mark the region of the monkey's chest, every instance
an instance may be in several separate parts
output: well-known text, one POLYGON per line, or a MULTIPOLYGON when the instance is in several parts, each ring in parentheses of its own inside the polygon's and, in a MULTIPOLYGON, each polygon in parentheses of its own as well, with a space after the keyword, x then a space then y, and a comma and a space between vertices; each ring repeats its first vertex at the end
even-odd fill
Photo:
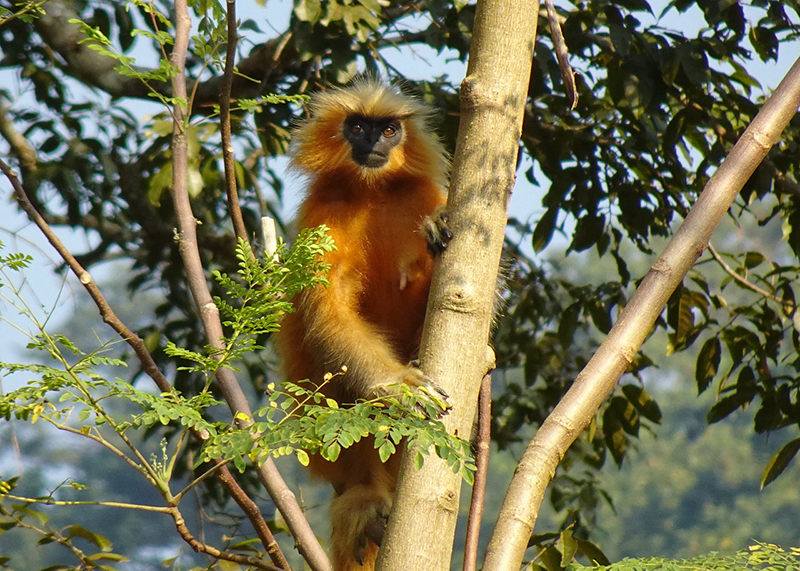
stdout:
POLYGON ((404 248, 396 248, 397 244, 385 244, 372 250, 367 257, 368 262, 360 298, 360 311, 365 318, 376 325, 389 336, 401 357, 409 360, 416 356, 422 327, 424 320, 433 265, 433 261, 418 233, 407 237, 404 248))

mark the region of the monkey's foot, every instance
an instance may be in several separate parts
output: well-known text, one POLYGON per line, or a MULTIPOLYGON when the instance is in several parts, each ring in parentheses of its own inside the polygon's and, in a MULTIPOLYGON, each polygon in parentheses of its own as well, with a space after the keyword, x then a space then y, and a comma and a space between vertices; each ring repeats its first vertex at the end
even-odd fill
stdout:
POLYGON ((378 549, 383 537, 391 505, 391 491, 375 484, 354 486, 333 500, 331 511, 332 533, 332 554, 334 562, 334 569, 343 569, 349 571, 355 571, 364 566, 368 569, 373 569, 378 549))
POLYGON ((376 397, 387 397, 402 398, 404 390, 403 385, 411 389, 414 394, 413 408, 419 413, 430 418, 438 418, 447 413, 452 406, 449 401, 449 394, 419 369, 419 363, 415 360, 405 367, 393 378, 389 382, 380 384, 374 387, 372 391, 376 397))

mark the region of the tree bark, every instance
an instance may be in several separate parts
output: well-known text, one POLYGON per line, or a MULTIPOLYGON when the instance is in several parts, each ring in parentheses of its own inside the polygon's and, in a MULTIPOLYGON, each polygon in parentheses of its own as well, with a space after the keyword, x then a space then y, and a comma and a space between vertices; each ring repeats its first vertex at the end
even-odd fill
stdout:
POLYGON ((708 183, 678 231, 650 270, 599 349, 576 379, 573 385, 544 423, 526 449, 508 489, 484 562, 483 571, 518 571, 546 489, 565 451, 583 430, 630 364, 641 345, 650 333, 667 300, 706 247, 713 232, 739 192, 795 114, 800 104, 800 60, 798 60, 739 140, 723 163, 708 183))
MULTIPOLYGON (((538 17, 538 3, 525 0, 480 0, 477 5, 473 37, 466 77, 461 86, 461 118, 447 207, 454 238, 444 252, 433 277, 420 356, 421 368, 450 394, 453 409, 443 420, 451 432, 469 439, 481 380, 493 363, 487 344, 491 325, 498 268, 504 236, 509 198, 515 181, 515 171, 538 17)), ((415 468, 412 453, 404 456, 394 506, 376 568, 382 571, 418 569, 445 571, 450 567, 461 482, 443 462, 429 457, 420 471, 415 468)))

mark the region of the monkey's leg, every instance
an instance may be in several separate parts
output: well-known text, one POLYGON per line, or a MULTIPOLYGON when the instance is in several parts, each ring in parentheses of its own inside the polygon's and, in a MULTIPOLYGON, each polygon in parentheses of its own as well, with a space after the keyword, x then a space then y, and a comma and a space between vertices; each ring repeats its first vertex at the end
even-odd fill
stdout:
POLYGON ((380 527, 380 521, 387 521, 392 501, 390 489, 376 483, 353 486, 333 500, 331 507, 332 535, 331 542, 334 571, 371 571, 374 567, 378 549, 377 540, 382 539, 382 530, 376 528, 380 527))

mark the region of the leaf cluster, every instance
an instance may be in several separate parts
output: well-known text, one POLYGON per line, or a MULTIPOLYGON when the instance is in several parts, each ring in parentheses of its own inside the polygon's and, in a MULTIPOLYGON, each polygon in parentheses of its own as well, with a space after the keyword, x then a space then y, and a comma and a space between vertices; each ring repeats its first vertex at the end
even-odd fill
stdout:
POLYGON ((221 366, 238 370, 232 362, 239 361, 246 355, 264 349, 257 340, 277 330, 281 316, 293 310, 291 299, 304 289, 328 285, 325 276, 329 266, 323 260, 322 255, 335 249, 333 242, 325 226, 301 231, 291 249, 284 242, 279 242, 276 252, 260 260, 255 257, 248 243, 240 239, 236 249, 236 257, 239 262, 237 274, 233 276, 214 270, 211 274, 224 292, 224 296, 214 296, 214 301, 220 313, 223 325, 227 330, 224 349, 219 350, 207 345, 203 353, 180 347, 169 341, 165 351, 169 356, 195 362, 194 366, 180 368, 191 373, 204 372, 209 380, 221 366))
POLYGON ((344 407, 315 388, 284 382, 279 387, 271 386, 267 404, 254 412, 254 418, 246 429, 230 429, 211 438, 205 443, 202 450, 203 458, 232 460, 237 469, 245 470, 245 458, 260 464, 271 456, 295 455, 303 465, 308 465, 311 455, 317 455, 328 461, 336 461, 344 450, 359 443, 377 449, 383 463, 403 445, 414 453, 415 462, 420 466, 432 449, 457 474, 471 483, 475 467, 468 442, 449 434, 442 423, 427 413, 433 410, 442 410, 435 396, 412 390, 404 384, 393 387, 397 396, 361 400, 350 406, 344 407))

